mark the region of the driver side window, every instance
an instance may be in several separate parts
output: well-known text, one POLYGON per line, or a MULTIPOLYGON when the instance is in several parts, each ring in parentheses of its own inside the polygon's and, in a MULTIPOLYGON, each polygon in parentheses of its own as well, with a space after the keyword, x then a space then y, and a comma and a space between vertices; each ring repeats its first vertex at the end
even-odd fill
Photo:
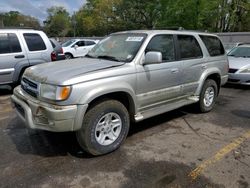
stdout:
POLYGON ((156 35, 158 36, 154 36, 149 43, 145 51, 146 53, 150 51, 154 51, 161 52, 162 54, 162 56, 163 62, 167 62, 174 61, 175 59, 175 55, 174 40, 173 35, 156 35))
POLYGON ((83 41, 79 41, 75 44, 79 47, 85 46, 85 42, 83 41))

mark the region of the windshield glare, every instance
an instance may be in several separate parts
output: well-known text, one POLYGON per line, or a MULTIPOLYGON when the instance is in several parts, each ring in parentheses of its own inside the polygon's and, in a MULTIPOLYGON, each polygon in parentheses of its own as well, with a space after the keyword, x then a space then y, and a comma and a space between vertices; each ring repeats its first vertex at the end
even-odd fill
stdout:
POLYGON ((70 40, 62 44, 62 47, 67 47, 74 43, 76 40, 70 40))
POLYGON ((250 47, 237 47, 233 49, 229 52, 228 56, 229 54, 229 56, 240 57, 250 57, 250 47))
POLYGON ((95 46, 88 54, 89 56, 97 58, 100 57, 107 57, 111 57, 114 59, 125 62, 129 62, 133 60, 137 53, 145 38, 146 38, 146 34, 136 34, 128 33, 126 34, 116 34, 109 36, 101 41, 97 44, 95 46))

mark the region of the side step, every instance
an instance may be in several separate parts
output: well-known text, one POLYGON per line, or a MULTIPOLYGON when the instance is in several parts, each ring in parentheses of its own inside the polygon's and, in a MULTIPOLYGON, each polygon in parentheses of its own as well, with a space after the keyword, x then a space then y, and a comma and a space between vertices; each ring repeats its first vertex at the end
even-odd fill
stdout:
POLYGON ((140 112, 135 115, 135 121, 137 121, 138 122, 143 120, 157 115, 162 114, 169 111, 179 108, 183 106, 195 103, 199 101, 199 97, 197 96, 193 96, 191 97, 186 98, 188 99, 184 99, 177 101, 173 101, 175 102, 164 104, 166 105, 161 105, 161 106, 150 109, 140 112))

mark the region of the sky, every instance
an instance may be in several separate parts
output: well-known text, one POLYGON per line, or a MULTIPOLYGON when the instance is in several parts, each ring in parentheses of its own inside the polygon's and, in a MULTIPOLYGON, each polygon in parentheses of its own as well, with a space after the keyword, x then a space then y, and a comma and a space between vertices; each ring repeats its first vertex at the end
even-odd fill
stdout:
POLYGON ((46 10, 52 6, 61 6, 65 7, 67 11, 71 14, 75 11, 79 10, 79 8, 87 1, 85 0, 0 0, 0 12, 17 11, 21 12, 23 14, 32 16, 38 18, 41 22, 45 20, 46 20, 47 15, 46 10))

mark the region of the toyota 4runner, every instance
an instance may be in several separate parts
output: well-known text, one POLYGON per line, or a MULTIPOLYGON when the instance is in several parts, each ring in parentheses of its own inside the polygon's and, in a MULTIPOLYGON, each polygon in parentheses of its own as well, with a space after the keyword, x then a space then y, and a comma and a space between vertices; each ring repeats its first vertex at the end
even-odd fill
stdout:
POLYGON ((60 62, 46 63, 28 68, 22 77, 21 86, 16 87, 11 98, 19 116, 31 129, 39 129, 57 132, 75 131, 79 143, 82 148, 93 155, 99 155, 108 153, 118 148, 125 139, 128 133, 131 121, 137 122, 195 102, 201 112, 207 112, 211 110, 219 93, 220 86, 228 80, 228 61, 222 44, 218 37, 212 34, 195 32, 162 30, 142 31, 135 31, 121 32, 112 34, 101 41, 90 51, 86 57, 60 62))

